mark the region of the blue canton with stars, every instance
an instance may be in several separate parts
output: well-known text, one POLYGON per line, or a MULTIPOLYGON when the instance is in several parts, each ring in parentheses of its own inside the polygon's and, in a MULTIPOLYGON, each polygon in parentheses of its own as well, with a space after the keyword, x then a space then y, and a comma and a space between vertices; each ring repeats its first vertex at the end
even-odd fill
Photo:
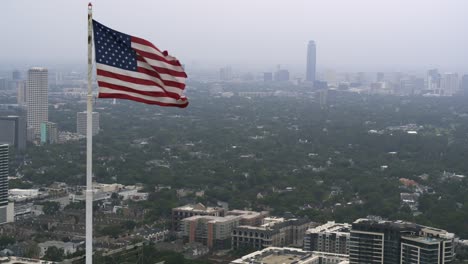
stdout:
POLYGON ((93 27, 95 51, 96 62, 125 70, 130 70, 137 71, 137 56, 135 51, 131 47, 131 36, 111 29, 94 20, 93 21, 93 27))

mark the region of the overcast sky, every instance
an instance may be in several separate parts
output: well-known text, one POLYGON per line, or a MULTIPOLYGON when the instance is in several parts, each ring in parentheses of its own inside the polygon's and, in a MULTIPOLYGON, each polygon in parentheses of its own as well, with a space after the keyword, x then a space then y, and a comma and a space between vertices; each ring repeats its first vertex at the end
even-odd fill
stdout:
MULTIPOLYGON (((399 69, 424 69, 437 66, 443 71, 468 71, 468 0, 460 0, 169 0, 95 0, 94 5, 94 18, 104 24, 119 31, 149 40, 161 49, 165 49, 188 65, 219 65, 226 64, 241 65, 245 64, 267 68, 279 64, 294 67, 302 67, 305 63, 307 42, 314 39, 317 44, 317 62, 319 68, 329 67, 360 70, 399 69)), ((0 64, 11 64, 26 63, 38 65, 55 62, 60 63, 86 63, 87 1, 77 0, 12 0, 2 2, 1 28, 3 37, 0 46, 0 64)))

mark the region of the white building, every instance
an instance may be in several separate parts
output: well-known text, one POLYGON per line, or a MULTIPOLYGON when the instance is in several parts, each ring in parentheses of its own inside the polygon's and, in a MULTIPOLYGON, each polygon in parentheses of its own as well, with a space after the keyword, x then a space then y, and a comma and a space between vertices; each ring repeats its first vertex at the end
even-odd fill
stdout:
POLYGON ((77 243, 70 242, 56 241, 45 241, 47 242, 39 243, 38 245, 41 251, 40 256, 43 257, 49 247, 55 247, 59 249, 63 249, 65 255, 72 254, 76 252, 78 248, 81 244, 77 243))
MULTIPOLYGON (((86 135, 87 127, 87 112, 85 111, 83 112, 77 112, 77 121, 76 125, 77 129, 77 133, 81 135, 86 135)), ((92 116, 92 134, 93 136, 98 134, 100 129, 100 117, 99 113, 93 111, 92 116)))
POLYGON ((40 134, 41 123, 48 122, 48 70, 44 68, 35 67, 28 70, 28 76, 26 90, 26 100, 28 109, 27 112, 27 126, 34 128, 34 137, 37 138, 40 134))
POLYGON ((284 247, 269 247, 262 250, 257 251, 230 262, 232 264, 277 264, 279 263, 284 264, 349 264, 348 255, 311 251, 306 251, 301 249, 284 247))
POLYGON ((458 74, 456 73, 444 73, 442 78, 441 81, 441 90, 443 94, 442 95, 450 96, 455 94, 458 92, 459 88, 459 81, 458 74))

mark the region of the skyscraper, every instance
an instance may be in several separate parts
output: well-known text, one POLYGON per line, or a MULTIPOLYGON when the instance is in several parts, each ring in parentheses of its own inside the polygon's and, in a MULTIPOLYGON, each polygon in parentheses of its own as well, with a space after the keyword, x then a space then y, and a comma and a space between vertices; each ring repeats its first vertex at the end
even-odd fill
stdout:
POLYGON ((314 41, 309 41, 307 51, 307 60, 306 77, 306 81, 311 82, 313 83, 316 79, 316 46, 314 41))
POLYGON ((0 107, 0 144, 9 144, 10 146, 14 146, 19 150, 25 149, 26 145, 26 109, 20 105, 10 104, 2 104, 0 107))
POLYGON ((0 224, 7 222, 8 217, 7 219, 8 195, 8 177, 9 169, 8 165, 9 155, 9 145, 7 144, 0 144, 0 224))
POLYGON ((53 144, 58 142, 58 133, 57 124, 52 122, 45 122, 41 123, 40 137, 42 145, 43 144, 53 144))
MULTIPOLYGON (((77 133, 82 135, 86 135, 87 129, 87 112, 85 111, 83 112, 77 112, 77 133)), ((93 136, 98 134, 100 129, 99 113, 93 111, 92 116, 92 134, 93 136)))
POLYGON ((27 108, 28 106, 27 117, 27 126, 34 128, 34 133, 36 138, 40 135, 41 123, 48 121, 48 70, 44 68, 35 67, 28 70, 28 76, 26 92, 27 108))
POLYGON ((459 81, 458 74, 456 73, 444 73, 440 83, 440 86, 442 91, 442 95, 448 95, 450 96, 456 94, 459 90, 459 81))
POLYGON ((461 88, 462 92, 466 95, 468 95, 468 74, 464 74, 466 75, 463 75, 461 83, 461 88))
POLYGON ((27 105, 27 101, 26 97, 27 89, 26 91, 27 82, 21 80, 16 82, 17 88, 17 104, 22 105, 27 105))

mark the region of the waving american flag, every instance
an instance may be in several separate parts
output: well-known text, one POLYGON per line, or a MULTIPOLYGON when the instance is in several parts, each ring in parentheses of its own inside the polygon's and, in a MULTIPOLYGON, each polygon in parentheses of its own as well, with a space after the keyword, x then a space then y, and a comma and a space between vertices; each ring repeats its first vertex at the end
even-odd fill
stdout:
POLYGON ((93 26, 97 74, 97 78, 99 89, 99 98, 115 98, 132 100, 144 103, 163 106, 186 107, 188 104, 187 98, 182 94, 185 88, 185 81, 187 76, 181 64, 176 58, 171 56, 165 51, 161 51, 149 41, 122 33, 109 28, 93 20, 93 26))

